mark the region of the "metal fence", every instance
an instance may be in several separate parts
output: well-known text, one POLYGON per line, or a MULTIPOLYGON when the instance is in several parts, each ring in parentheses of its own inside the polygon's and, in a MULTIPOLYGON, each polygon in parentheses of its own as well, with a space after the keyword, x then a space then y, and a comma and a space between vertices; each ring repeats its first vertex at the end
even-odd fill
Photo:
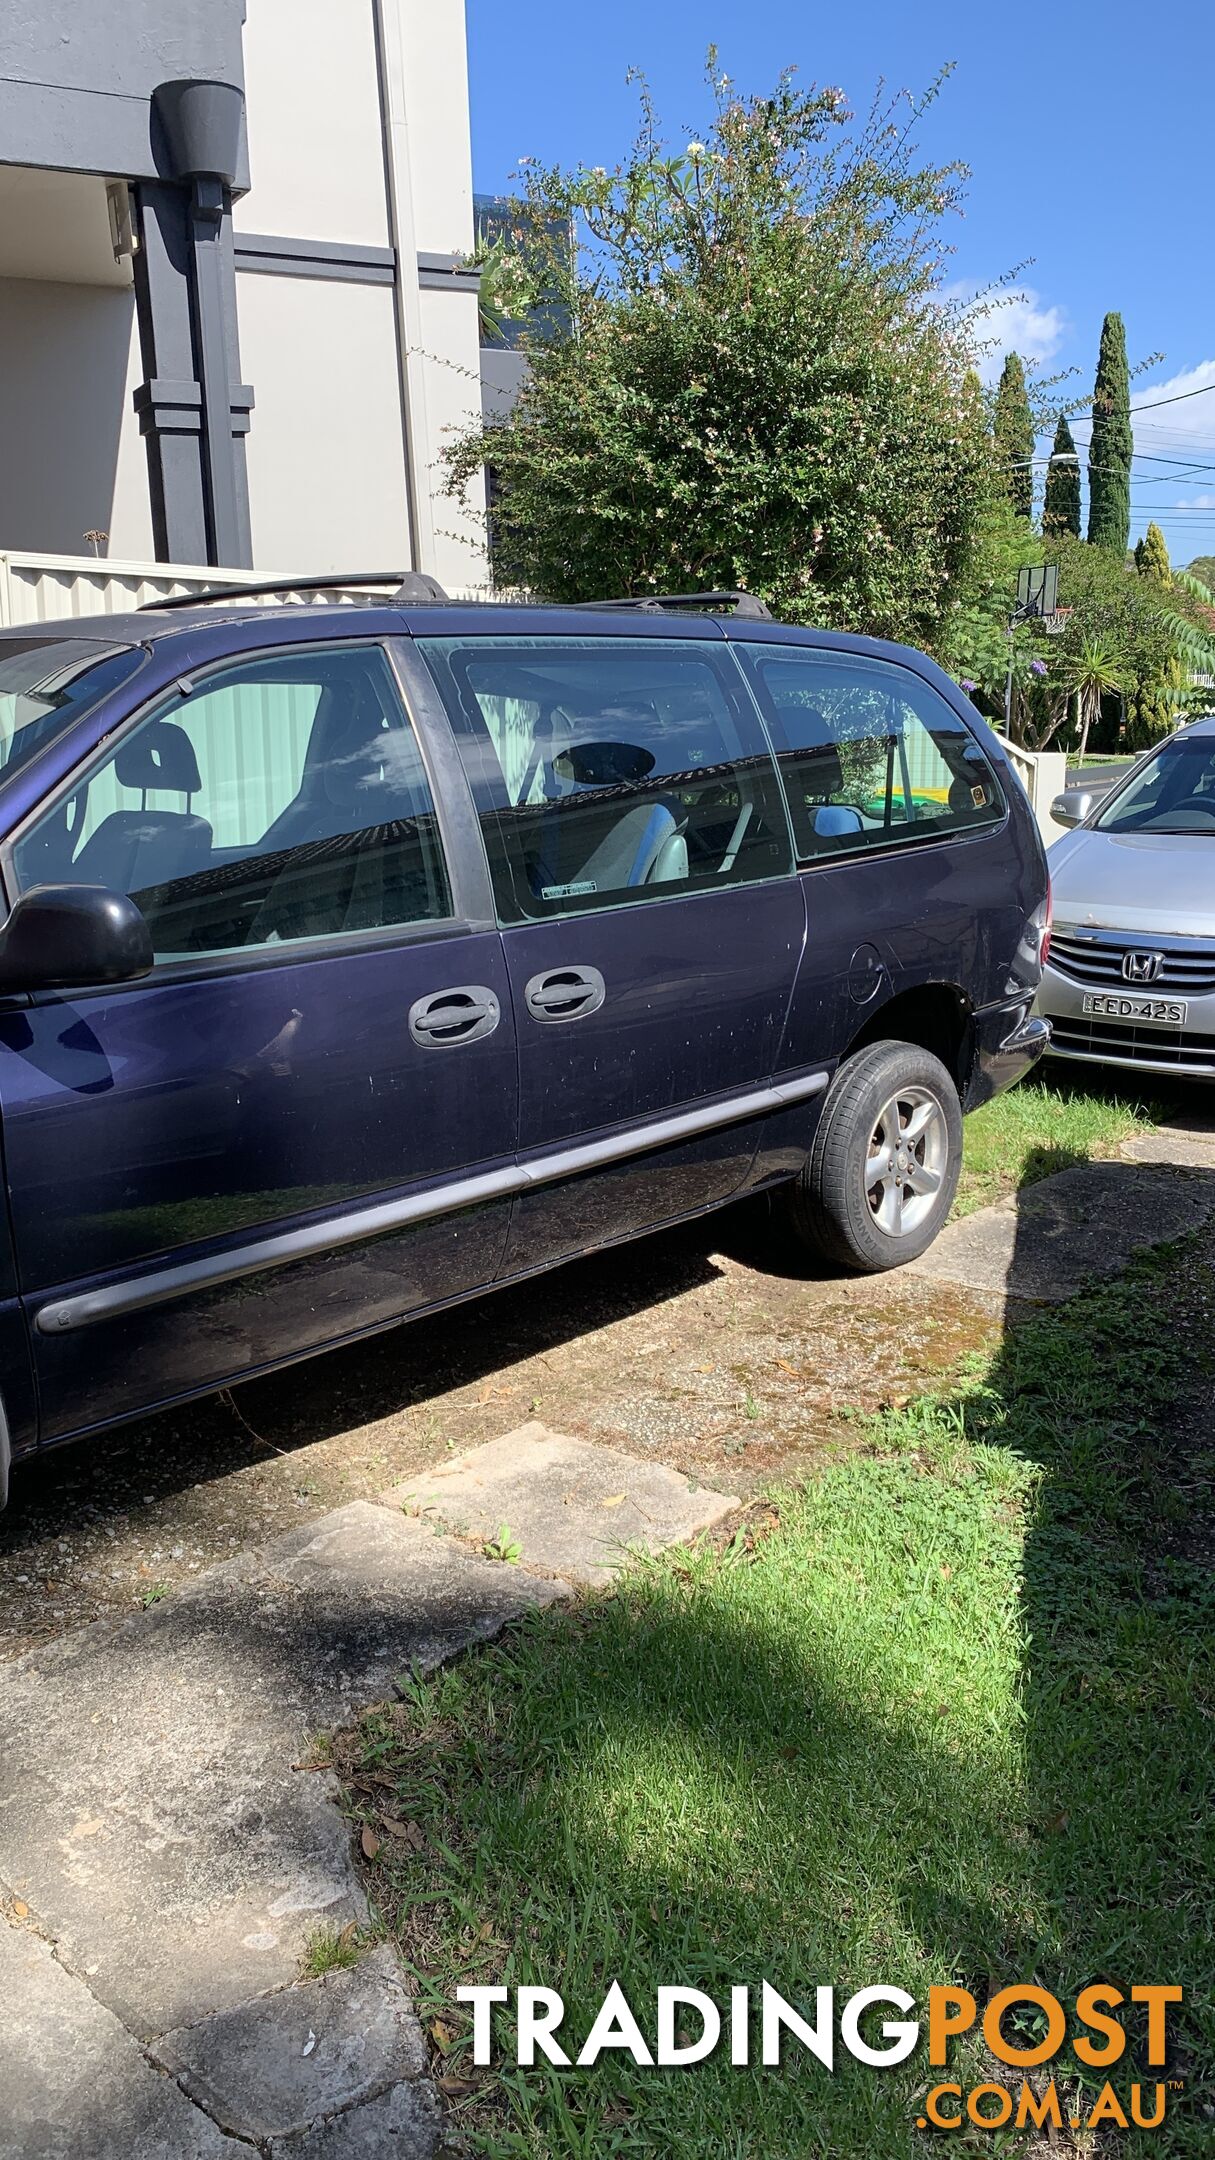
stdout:
MULTIPOLYGON (((249 582, 253 574, 247 571, 17 551, 0 552, 0 629, 69 617, 90 617, 130 611, 160 599, 249 582)), ((304 579, 290 591, 264 598, 268 607, 292 600, 307 600, 341 605, 367 598, 368 587, 318 589, 304 579)), ((453 588, 451 598, 486 603, 497 597, 488 587, 453 588)), ((260 571, 255 575, 271 580, 295 573, 260 571)))

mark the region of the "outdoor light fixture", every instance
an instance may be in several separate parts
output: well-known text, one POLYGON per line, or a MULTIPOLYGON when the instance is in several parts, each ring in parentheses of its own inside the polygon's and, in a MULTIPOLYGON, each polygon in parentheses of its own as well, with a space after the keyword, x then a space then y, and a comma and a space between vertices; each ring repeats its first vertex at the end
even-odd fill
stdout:
POLYGON ((115 263, 134 255, 138 243, 134 228, 130 192, 126 182, 120 180, 107 183, 106 193, 111 242, 115 263))

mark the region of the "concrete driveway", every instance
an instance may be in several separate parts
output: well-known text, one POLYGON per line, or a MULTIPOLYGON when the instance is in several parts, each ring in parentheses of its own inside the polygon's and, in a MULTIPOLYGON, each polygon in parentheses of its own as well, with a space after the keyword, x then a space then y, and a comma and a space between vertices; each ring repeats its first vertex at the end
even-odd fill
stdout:
POLYGON ((749 1207, 625 1247, 233 1391, 46 1455, 15 1473, 11 1509, 0 1520, 0 1659, 104 1615, 125 1615, 185 1586, 211 1566, 471 1446, 538 1416, 573 1434, 619 1445, 740 1493, 809 1465, 844 1436, 836 1412, 914 1393, 934 1370, 988 1337, 996 1320, 989 1303, 954 1290, 947 1301, 912 1275, 860 1283, 809 1274, 771 1229, 764 1207, 749 1207))

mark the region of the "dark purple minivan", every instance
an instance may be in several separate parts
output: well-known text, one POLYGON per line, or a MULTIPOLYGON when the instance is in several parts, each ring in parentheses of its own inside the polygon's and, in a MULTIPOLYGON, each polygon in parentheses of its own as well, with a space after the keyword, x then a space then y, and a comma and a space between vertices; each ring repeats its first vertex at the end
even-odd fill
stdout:
POLYGON ((962 1113, 1021 1075, 1044 1047, 1048 1028, 1031 1014, 1046 926, 1047 872, 1033 816, 996 740, 940 669, 916 651, 776 624, 744 597, 614 607, 412 604, 405 589, 390 603, 260 605, 254 598, 31 626, 0 638, 0 1107, 7 1209, 0 1247, 0 1489, 14 1458, 450 1304, 565 1259, 773 1187, 798 1235, 844 1268, 887 1269, 923 1251, 947 1216, 960 1166, 962 1113))

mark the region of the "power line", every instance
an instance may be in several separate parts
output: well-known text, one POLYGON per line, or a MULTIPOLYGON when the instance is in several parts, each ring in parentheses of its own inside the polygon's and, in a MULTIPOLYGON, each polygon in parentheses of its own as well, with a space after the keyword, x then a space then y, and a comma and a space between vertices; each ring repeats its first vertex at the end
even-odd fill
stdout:
MULTIPOLYGON (((1193 464, 1193 460, 1185 458, 1168 458, 1148 453, 1141 453, 1136 451, 1132 453, 1132 462, 1145 462, 1188 467, 1193 464)), ((1194 468, 1201 470, 1215 470, 1215 464, 1194 468)))
MULTIPOLYGON (((1211 383, 1185 393, 1178 393, 1164 399, 1156 400, 1122 409, 1124 413, 1134 414, 1160 408, 1200 396, 1215 393, 1215 380, 1211 383)), ((1075 417, 1093 419, 1091 408, 1076 408, 1075 417)), ((1118 417, 1114 414, 1109 417, 1118 417)))
POLYGON ((1133 414, 1139 412, 1156 409, 1195 397, 1215 392, 1215 381, 1199 388, 1186 393, 1180 393, 1165 399, 1150 402, 1137 406, 1130 406, 1129 411, 1133 414))

